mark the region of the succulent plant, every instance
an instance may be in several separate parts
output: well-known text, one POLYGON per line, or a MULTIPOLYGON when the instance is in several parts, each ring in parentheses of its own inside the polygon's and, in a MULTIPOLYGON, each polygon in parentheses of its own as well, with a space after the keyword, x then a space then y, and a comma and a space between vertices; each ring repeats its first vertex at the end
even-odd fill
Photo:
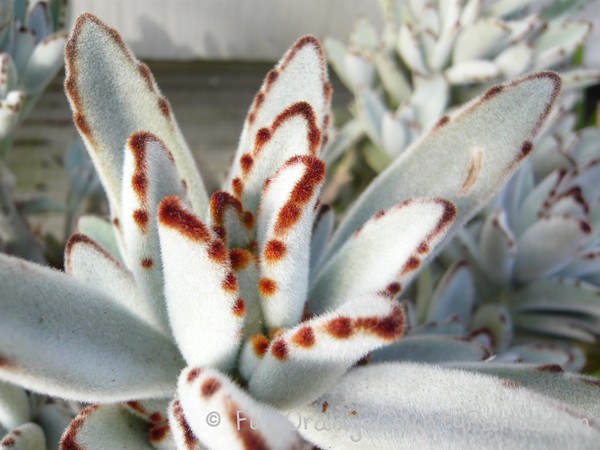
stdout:
POLYGON ((0 382, 0 448, 5 449, 57 449, 64 430, 81 408, 71 402, 65 402, 58 400, 51 400, 45 397, 29 393, 23 389, 11 384, 0 382))
POLYGON ((3 250, 37 262, 43 262, 44 258, 35 238, 31 235, 26 220, 17 206, 14 197, 14 178, 6 166, 5 162, 17 128, 28 115, 41 94, 63 65, 63 50, 67 35, 63 29, 68 8, 65 0, 0 0, 0 246, 3 250))
POLYGON ((331 145, 329 160, 337 158, 349 145, 367 135, 367 141, 360 144, 366 161, 378 173, 448 111, 480 94, 492 84, 519 76, 531 71, 545 69, 560 69, 565 89, 579 88, 596 83, 600 76, 600 70, 575 67, 570 64, 576 51, 586 40, 592 27, 591 23, 569 19, 569 14, 587 1, 574 2, 529 0, 517 1, 493 0, 406 1, 384 0, 380 2, 385 20, 385 27, 380 36, 365 18, 359 21, 352 32, 348 48, 335 39, 327 39, 326 46, 330 62, 341 80, 354 92, 356 101, 352 108, 353 118, 342 127, 331 145))
POLYGON ((89 13, 79 17, 66 47, 67 75, 65 86, 77 124, 109 198, 111 222, 86 218, 66 249, 66 274, 9 256, 0 256, 0 378, 37 392, 92 403, 71 422, 62 439, 62 448, 258 448, 297 449, 304 439, 323 448, 420 448, 437 446, 542 448, 557 444, 593 448, 600 432, 600 388, 596 379, 556 373, 557 366, 500 365, 458 362, 443 366, 394 361, 355 366, 367 354, 401 339, 406 316, 397 298, 417 272, 490 199, 530 152, 533 139, 557 98, 561 79, 553 72, 542 72, 493 88, 436 127, 377 178, 333 232, 333 211, 318 208, 318 195, 326 173, 321 151, 327 136, 331 90, 320 45, 314 37, 300 38, 267 77, 251 105, 225 189, 208 196, 167 101, 161 94, 147 67, 135 59, 118 34, 89 13))

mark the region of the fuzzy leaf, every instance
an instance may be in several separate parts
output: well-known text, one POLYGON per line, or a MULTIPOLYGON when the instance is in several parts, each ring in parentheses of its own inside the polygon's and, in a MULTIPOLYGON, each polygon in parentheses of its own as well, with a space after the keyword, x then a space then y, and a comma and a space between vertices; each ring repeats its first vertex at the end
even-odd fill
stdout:
POLYGON ((310 291, 309 311, 317 314, 336 307, 355 295, 382 293, 393 298, 402 290, 441 240, 454 219, 456 211, 452 204, 442 199, 423 199, 419 200, 409 200, 376 215, 357 233, 325 264, 316 277, 310 291), (402 236, 398 236, 398 230, 402 230, 402 236))
POLYGON ((514 382, 453 369, 408 363, 375 365, 353 369, 329 392, 310 405, 297 407, 287 415, 294 424, 294 416, 315 425, 299 428, 303 436, 321 448, 369 448, 386 449, 409 448, 545 448, 558 446, 584 448, 594 448, 600 435, 595 417, 580 415, 566 408, 563 404, 525 388, 515 387, 514 382), (319 421, 339 425, 326 430, 315 426, 319 421), (586 418, 590 426, 581 421, 586 418))
POLYGON ((62 437, 60 445, 61 450, 83 449, 96 450, 113 449, 142 450, 151 450, 147 437, 147 426, 145 422, 116 405, 94 405, 86 408, 72 421, 62 437))
POLYGON ((167 329, 167 317, 163 287, 163 271, 156 219, 158 204, 167 195, 182 195, 185 190, 177 173, 172 155, 159 138, 149 132, 137 132, 128 137, 125 152, 123 168, 123 182, 121 192, 121 223, 124 244, 127 250, 127 263, 135 278, 137 285, 147 299, 155 321, 163 324, 167 329))
POLYGON ((23 423, 28 422, 31 414, 28 397, 24 389, 12 384, 3 382, 0 381, 0 427, 7 429, 11 429, 23 423))
POLYGON ((0 319, 0 378, 20 385, 26 388, 65 398, 88 401, 118 401, 127 399, 169 396, 172 392, 174 379, 183 363, 175 346, 165 337, 131 314, 110 297, 86 284, 56 271, 0 254, 0 283, 2 290, 0 301, 2 312, 0 319))
POLYGON ((59 32, 46 37, 37 44, 28 61, 23 74, 23 87, 28 93, 35 94, 39 93, 54 77, 63 64, 63 51, 67 36, 65 32, 59 32))
POLYGON ((102 181, 115 214, 121 211, 121 189, 124 156, 122 149, 129 135, 137 131, 147 131, 156 135, 172 153, 179 171, 188 188, 188 194, 195 211, 203 214, 208 205, 208 198, 192 155, 183 139, 168 102, 161 94, 147 66, 136 59, 125 45, 117 32, 88 12, 78 17, 66 47, 66 72, 65 89, 73 111, 74 121, 86 145, 102 181))
POLYGON ((377 177, 349 211, 335 234, 328 248, 329 255, 339 249, 352 233, 378 211, 389 207, 405 199, 427 196, 440 196, 454 203, 458 211, 457 219, 448 233, 449 238, 490 199, 504 181, 515 169, 532 148, 532 140, 548 114, 560 90, 560 78, 555 73, 544 72, 533 74, 509 84, 493 87, 483 95, 449 118, 444 118, 424 137, 408 149, 377 177))
POLYGON ((400 304, 381 295, 372 295, 355 296, 333 311, 303 322, 274 339, 254 371, 248 385, 250 393, 260 400, 281 407, 290 407, 311 401, 333 386, 349 368, 369 352, 392 342, 402 335, 405 321, 403 309, 400 304))
POLYGON ((298 435, 288 422, 285 417, 272 408, 255 400, 226 376, 215 370, 204 368, 188 368, 182 372, 177 386, 182 409, 192 431, 207 447, 215 449, 267 449, 290 450, 299 448, 300 440, 298 435))
POLYGON ((187 421, 182 409, 180 400, 177 397, 170 403, 168 412, 170 433, 172 438, 176 445, 176 449, 195 450, 204 450, 205 448, 198 440, 187 421))
POLYGON ((313 36, 305 36, 296 42, 273 69, 268 73, 260 90, 256 95, 247 116, 227 184, 237 196, 242 196, 244 205, 249 211, 255 212, 264 181, 274 173, 286 160, 295 155, 303 154, 318 155, 326 138, 326 132, 329 121, 329 112, 331 89, 327 76, 324 56, 319 42, 313 36))
POLYGON ((306 244, 310 239, 314 216, 314 210, 325 175, 325 164, 316 157, 305 156, 291 159, 266 183, 262 194, 258 217, 258 242, 261 278, 258 285, 262 298, 262 310, 267 325, 274 328, 292 326, 300 320, 304 307, 308 286, 310 249, 306 244))
POLYGON ((40 426, 34 423, 24 423, 10 431, 0 442, 0 450, 40 450, 46 448, 46 442, 44 432, 40 426))
POLYGON ((112 225, 107 221, 99 217, 90 215, 84 215, 79 217, 77 224, 77 231, 82 234, 87 236, 98 243, 102 247, 108 251, 115 259, 122 261, 121 253, 119 249, 119 245, 112 225))
POLYGON ((68 241, 65 253, 65 271, 69 274, 98 290, 102 291, 134 315, 141 319, 163 334, 168 335, 168 328, 164 322, 162 316, 157 316, 156 312, 152 305, 139 289, 131 273, 129 272, 103 248, 93 240, 82 234, 75 234, 68 241))
POLYGON ((514 263, 516 255, 516 244, 515 239, 508 223, 506 212, 502 209, 495 211, 487 216, 481 230, 479 244, 480 260, 484 267, 486 274, 494 281, 501 283, 508 283, 512 278, 514 263))
POLYGON ((240 334, 243 324, 245 312, 244 300, 239 295, 237 279, 232 271, 225 245, 221 239, 212 232, 176 197, 166 197, 159 206, 158 221, 160 240, 164 267, 165 291, 169 321, 179 348, 188 363, 206 365, 227 369, 232 366, 239 346, 240 334))
POLYGON ((368 359, 370 363, 389 361, 408 361, 426 363, 438 363, 450 361, 481 361, 489 357, 489 352, 485 347, 475 342, 453 337, 432 335, 405 336, 392 344, 376 351, 371 354, 368 359))
POLYGON ((462 323, 466 324, 471 312, 475 298, 475 288, 473 275, 468 265, 464 261, 459 261, 450 267, 439 282, 431 297, 426 320, 431 321, 441 322, 455 315, 460 319, 462 323))

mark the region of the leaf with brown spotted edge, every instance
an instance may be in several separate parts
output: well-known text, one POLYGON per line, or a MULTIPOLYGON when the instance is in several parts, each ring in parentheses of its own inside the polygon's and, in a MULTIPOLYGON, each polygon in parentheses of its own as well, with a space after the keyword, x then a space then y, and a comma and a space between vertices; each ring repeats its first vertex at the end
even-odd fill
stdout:
POLYGON ((554 72, 538 72, 510 83, 490 88, 487 92, 432 128, 426 135, 408 149, 374 180, 348 212, 329 245, 327 255, 331 256, 340 249, 346 240, 376 212, 406 199, 433 196, 440 196, 454 203, 457 209, 457 218, 448 231, 448 238, 454 235, 496 192, 532 149, 532 140, 546 119, 560 91, 560 77, 554 72))
POLYGON ((255 212, 264 181, 269 177, 288 159, 296 155, 309 155, 318 156, 326 137, 330 114, 331 87, 328 80, 323 52, 320 44, 313 36, 305 36, 296 41, 287 53, 267 75, 261 88, 255 97, 245 122, 237 151, 225 188, 231 189, 234 194, 243 199, 245 208, 255 212))
POLYGON ((325 176, 325 164, 314 156, 297 156, 287 161, 265 185, 261 199, 257 222, 258 226, 257 234, 261 279, 258 286, 262 299, 261 305, 266 325, 271 328, 294 326, 300 319, 304 309, 306 296, 308 291, 310 250, 309 244, 313 225, 315 207, 325 176))
POLYGON ((168 322, 165 304, 163 266, 156 219, 158 205, 163 198, 170 195, 184 196, 185 190, 180 179, 172 156, 169 150, 157 136, 147 132, 135 132, 128 137, 125 148, 121 194, 121 218, 120 227, 127 252, 125 260, 135 279, 137 287, 143 294, 156 322, 160 323, 164 329, 168 329, 168 322))
POLYGON ((171 340, 134 315, 102 291, 63 273, 0 254, 0 276, 2 313, 0 317, 0 378, 34 391, 76 400, 95 401, 122 401, 134 398, 159 398, 172 395, 173 381, 183 364, 179 352, 171 340))
POLYGON ((209 448, 235 450, 295 450, 300 448, 301 441, 296 431, 284 416, 271 407, 255 400, 225 375, 213 369, 189 367, 181 373, 178 384, 178 393, 182 409, 192 431, 202 438, 202 442, 209 448))
POLYGON ((378 213, 350 238, 336 254, 326 262, 313 281, 309 296, 309 312, 318 314, 342 304, 352 296, 364 294, 369 295, 381 293, 394 299, 428 259, 454 222, 456 214, 456 209, 453 204, 444 199, 429 199, 407 200, 385 211, 378 213))
POLYGON ((245 302, 240 293, 236 275, 234 274, 225 244, 220 238, 198 219, 178 197, 167 197, 160 203, 158 211, 158 225, 164 269, 164 285, 169 321, 175 339, 181 352, 188 363, 219 368, 226 370, 234 366, 237 353, 240 343, 245 315, 245 302))
POLYGON ((303 322, 281 334, 271 341, 269 348, 254 369, 248 385, 249 392, 257 398, 280 408, 288 408, 312 401, 339 381, 345 372, 368 353, 395 341, 403 334, 405 321, 403 307, 383 294, 374 293, 369 295, 355 296, 333 311, 303 322))
POLYGON ((123 170, 123 148, 129 135, 137 131, 149 131, 162 140, 173 155, 178 170, 188 189, 188 194, 195 211, 203 215, 208 205, 208 198, 199 172, 196 167, 193 157, 182 136, 168 102, 161 94, 147 66, 137 60, 123 42, 118 33, 91 14, 87 13, 78 17, 65 49, 66 69, 65 89, 73 111, 74 121, 86 145, 105 188, 114 213, 119 214, 121 210, 121 186, 123 170))
POLYGON ((4 437, 0 438, 0 450, 37 450, 46 448, 46 441, 43 429, 38 424, 31 422, 23 423, 9 431, 4 437))
POLYGON ((72 421, 62 437, 60 445, 60 450, 107 449, 119 449, 146 450, 150 449, 147 437, 147 425, 145 421, 127 411, 119 405, 105 404, 107 405, 93 405, 86 408, 72 421))
MULTIPOLYGON (((302 427, 298 430, 306 439, 322 448, 353 448, 358 439, 362 448, 373 448, 391 450, 402 448, 519 448, 595 448, 600 436, 600 426, 595 416, 590 415, 566 402, 559 401, 551 394, 552 388, 533 389, 527 384, 522 385, 510 377, 502 378, 432 365, 409 363, 386 363, 354 368, 328 392, 310 405, 294 407, 294 414, 312 423, 318 420, 343 425, 326 432, 314 427, 302 427)), ((586 389, 596 403, 600 403, 600 389, 596 388, 596 392, 586 389)), ((574 381, 570 386, 575 390, 582 384, 574 381)))

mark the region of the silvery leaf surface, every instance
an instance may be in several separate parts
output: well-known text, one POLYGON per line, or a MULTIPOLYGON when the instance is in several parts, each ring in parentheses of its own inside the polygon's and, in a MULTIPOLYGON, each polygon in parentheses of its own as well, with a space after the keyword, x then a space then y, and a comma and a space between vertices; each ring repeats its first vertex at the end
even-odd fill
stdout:
POLYGON ((222 373, 208 368, 190 367, 183 371, 179 379, 178 388, 180 404, 191 429, 201 442, 209 448, 220 449, 228 449, 269 448, 285 450, 299 449, 300 438, 296 431, 283 415, 270 406, 257 401, 222 373))
POLYGON ((0 440, 0 449, 5 450, 38 450, 46 448, 46 440, 44 434, 44 432, 40 426, 31 422, 21 424, 17 427, 14 428, 0 440))
MULTIPOLYGON (((551 388, 537 392, 526 384, 522 386, 509 378, 502 378, 432 365, 409 363, 386 363, 369 365, 352 369, 335 387, 311 404, 293 408, 297 415, 314 423, 320 420, 340 424, 326 431, 313 426, 303 427, 299 430, 308 440, 322 448, 371 448, 386 449, 409 448, 484 448, 509 446, 520 449, 544 448, 555 445, 562 445, 590 449, 595 448, 600 431, 597 424, 598 413, 590 409, 577 409, 560 396, 554 396, 551 388), (527 439, 523 439, 523 433, 527 433, 527 439)), ((600 392, 597 387, 576 381, 568 386, 580 396, 588 395, 598 404, 600 392)))
POLYGON ((1 351, 0 379, 15 382, 28 389, 66 398, 89 401, 114 401, 141 398, 168 396, 173 393, 173 381, 183 364, 178 351, 171 341, 129 312, 107 294, 62 273, 11 257, 0 255, 0 277, 2 310, 0 331, 1 351))
POLYGON ((208 206, 208 197, 192 156, 182 136, 168 102, 161 94, 147 66, 136 59, 125 45, 118 33, 101 22, 90 13, 79 16, 66 46, 66 74, 65 89, 73 111, 74 121, 87 147, 107 193, 114 215, 119 215, 121 208, 121 185, 123 177, 123 149, 129 136, 136 131, 151 132, 162 140, 172 154, 179 173, 187 185, 189 197, 196 212, 203 214, 208 206))
POLYGON ((141 419, 128 412, 118 405, 106 404, 88 406, 70 423, 61 440, 60 449, 65 450, 83 448, 91 450, 112 449, 121 448, 131 450, 153 450, 147 439, 147 424, 141 419))
POLYGON ((325 262, 313 280, 309 296, 309 310, 313 313, 321 313, 342 304, 353 295, 381 293, 393 298, 401 292, 447 233, 455 219, 456 211, 453 204, 443 199, 427 199, 407 200, 387 210, 379 212, 348 240, 334 256, 325 262), (398 234, 398 230, 402 230, 402 238, 398 234))
POLYGON ((560 79, 555 73, 542 72, 488 90, 486 94, 467 105, 452 116, 442 118, 432 130, 408 149, 377 177, 350 209, 329 244, 327 254, 332 255, 354 231, 362 225, 375 213, 405 199, 436 195, 447 199, 456 205, 458 212, 457 219, 449 231, 450 236, 482 207, 497 191, 502 183, 516 168, 533 147, 532 140, 548 114, 560 90, 560 79))

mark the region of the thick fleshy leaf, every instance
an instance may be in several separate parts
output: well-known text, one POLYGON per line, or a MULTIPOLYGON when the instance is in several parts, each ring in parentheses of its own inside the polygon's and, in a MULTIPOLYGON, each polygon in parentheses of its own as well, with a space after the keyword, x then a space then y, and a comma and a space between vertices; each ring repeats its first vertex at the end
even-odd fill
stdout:
POLYGON ((151 304, 139 289, 131 273, 97 243, 83 234, 75 234, 68 241, 65 253, 65 271, 76 278, 92 286, 96 289, 102 291, 129 311, 129 313, 136 316, 164 334, 168 334, 168 328, 151 304))
POLYGON ((552 314, 552 311, 546 313, 540 311, 538 312, 531 312, 514 314, 514 319, 515 326, 519 328, 521 332, 534 334, 555 338, 585 342, 592 344, 596 343, 600 337, 600 323, 594 323, 593 319, 583 316, 558 314, 552 314))
POLYGON ((394 341, 403 334, 405 319, 401 304, 382 295, 371 295, 355 296, 334 311, 303 322, 294 328, 284 332, 273 340, 252 374, 248 385, 250 393, 258 399, 280 407, 290 407, 311 401, 333 386, 348 369, 368 353, 394 341))
POLYGON ((204 225, 177 197, 166 197, 159 206, 158 220, 161 250, 163 259, 168 316, 175 339, 181 352, 188 363, 227 368, 232 366, 240 341, 245 312, 244 300, 239 295, 237 279, 232 270, 224 242, 204 225))
POLYGON ((535 56, 534 69, 550 68, 560 62, 572 55, 576 48, 580 45, 585 42, 592 28, 592 24, 588 22, 567 20, 567 21, 550 22, 541 35, 534 41, 534 50, 535 56))
POLYGON ((110 297, 86 284, 56 271, 0 254, 1 315, 0 320, 0 378, 20 385, 32 390, 66 398, 89 401, 117 401, 130 399, 167 396, 172 393, 174 379, 183 363, 175 346, 164 336, 130 313, 110 297))
POLYGON ((472 60, 456 64, 449 68, 445 73, 445 77, 450 84, 482 83, 493 79, 499 75, 499 69, 494 62, 483 60, 472 60))
POLYGON ((11 430, 0 442, 0 450, 40 450, 46 448, 46 442, 43 429, 38 425, 30 422, 31 423, 25 423, 11 430))
POLYGON ((332 208, 328 205, 322 205, 319 209, 314 222, 312 233, 310 251, 310 277, 308 278, 312 280, 321 261, 321 257, 328 241, 333 232, 335 221, 335 214, 332 208))
POLYGON ((505 364, 467 363, 450 364, 461 369, 499 377, 505 380, 510 380, 516 383, 515 388, 523 387, 529 390, 559 401, 567 405, 567 410, 573 417, 577 417, 576 410, 589 418, 588 423, 582 421, 584 425, 595 429, 596 433, 600 430, 597 421, 600 416, 600 385, 597 378, 564 373, 558 365, 505 364), (576 411, 569 409, 573 407, 576 411))
POLYGON ((163 267, 156 220, 158 205, 163 198, 170 195, 182 195, 185 189, 178 175, 172 155, 159 138, 149 132, 136 132, 127 138, 123 167, 123 182, 121 192, 121 224, 127 255, 126 261, 136 280, 138 287, 147 299, 156 322, 163 323, 167 329, 167 317, 163 287, 163 267))
POLYGON ((418 121, 424 129, 430 127, 441 116, 448 105, 449 95, 449 88, 448 81, 443 75, 439 75, 426 78, 415 78, 415 90, 410 101, 416 108, 418 121))
POLYGON ((506 78, 512 78, 525 73, 530 66, 533 56, 533 51, 528 43, 519 43, 509 47, 497 56, 494 60, 495 64, 506 78))
POLYGON ((559 280, 543 280, 529 283, 524 287, 513 292, 509 295, 508 300, 513 311, 557 311, 588 314, 600 316, 600 290, 597 286, 574 279, 561 279, 559 280))
POLYGON ((48 403, 41 407, 37 412, 35 417, 36 423, 40 425, 43 429, 46 441, 46 445, 48 449, 58 449, 60 441, 64 432, 74 417, 74 412, 70 410, 62 403, 48 403))
POLYGON ((262 309, 266 324, 270 327, 289 327, 297 323, 301 318, 308 288, 310 247, 306 245, 310 240, 314 216, 314 212, 320 189, 325 177, 325 164, 317 158, 309 156, 291 158, 265 185, 261 199, 258 217, 258 242, 261 278, 258 285, 262 298, 262 309))
POLYGON ((401 26, 398 38, 398 51, 403 60, 410 68, 413 72, 422 75, 426 75, 428 72, 422 50, 419 44, 418 38, 412 25, 408 23, 406 23, 401 26))
POLYGON ((472 271, 464 261, 459 261, 450 267, 439 282, 432 294, 426 318, 427 321, 432 321, 441 322, 455 315, 460 319, 462 323, 466 324, 470 316, 475 298, 475 288, 472 271))
POLYGON ((94 405, 86 408, 72 421, 62 437, 60 445, 60 450, 85 449, 94 450, 115 449, 140 450, 152 450, 147 438, 147 425, 144 421, 116 405, 94 405))
POLYGON ((313 36, 305 36, 296 42, 273 69, 268 73, 260 90, 255 97, 247 116, 227 184, 236 195, 242 195, 245 208, 255 213, 263 183, 269 177, 290 157, 300 154, 309 154, 317 156, 326 137, 326 133, 329 121, 329 112, 331 88, 327 78, 325 59, 319 42, 313 36))
POLYGON ((484 267, 486 274, 494 281, 501 283, 508 283, 512 278, 513 268, 516 255, 516 242, 508 223, 506 212, 502 208, 487 216, 480 233, 479 246, 480 260, 484 267))
POLYGON ((174 441, 176 444, 177 449, 194 450, 204 450, 205 448, 199 441, 192 430, 184 414, 180 401, 177 396, 176 396, 169 406, 169 422, 170 432, 174 441))
POLYGON ((66 32, 59 32, 46 37, 37 44, 30 57, 22 77, 24 89, 29 93, 36 94, 40 92, 54 77, 63 64, 63 55, 64 47, 67 37, 66 32))
POLYGON ((300 437, 284 416, 271 407, 256 401, 226 376, 217 371, 206 368, 188 368, 182 372, 178 385, 178 391, 183 412, 191 429, 201 442, 211 449, 267 449, 290 450, 300 448, 300 437))
POLYGON ((540 72, 508 84, 494 87, 451 117, 443 117, 432 131, 406 151, 372 182, 370 186, 349 211, 335 234, 328 248, 329 255, 341 247, 344 241, 376 212, 406 199, 427 196, 440 196, 453 202, 458 210, 458 217, 449 231, 449 237, 457 230, 485 204, 533 148, 532 140, 548 114, 560 90, 560 78, 552 72, 540 72))
POLYGON ((25 390, 13 384, 7 383, 0 381, 0 427, 7 429, 11 429, 19 425, 29 421, 31 412, 27 395, 25 390))
POLYGON ((121 253, 119 249, 119 244, 117 240, 113 226, 108 221, 96 216, 88 215, 79 216, 77 223, 77 231, 82 234, 87 236, 98 243, 103 248, 109 252, 115 259, 122 261, 121 253))
POLYGON ((377 68, 378 74, 382 84, 386 91, 394 100, 398 104, 410 98, 411 94, 411 88, 409 83, 404 74, 397 65, 394 59, 389 55, 379 51, 374 54, 374 62, 377 68))
POLYGON ((408 200, 376 215, 362 228, 325 264, 316 277, 310 291, 309 299, 309 308, 311 312, 317 314, 344 303, 347 299, 357 295, 382 293, 393 298, 402 290, 441 240, 454 219, 456 211, 452 204, 442 199, 423 199, 419 200, 408 200))
POLYGON ((495 303, 487 303, 479 306, 474 313, 469 324, 471 335, 475 340, 479 336, 484 339, 488 340, 492 349, 497 353, 501 352, 506 349, 511 342, 513 337, 513 325, 509 311, 503 305, 495 303))
POLYGON ((136 131, 149 131, 162 140, 173 156, 180 174, 187 185, 189 197, 196 212, 203 214, 208 206, 208 198, 192 155, 183 139, 168 102, 161 94, 147 66, 139 62, 126 47, 118 33, 87 12, 78 17, 66 48, 66 72, 65 89, 73 111, 74 121, 79 130, 98 171, 115 214, 121 211, 120 193, 122 180, 123 154, 122 149, 128 137, 136 131))
POLYGON ((408 361, 426 363, 439 363, 449 361, 481 361, 489 357, 489 351, 483 346, 475 342, 453 337, 434 335, 405 336, 392 344, 376 351, 371 354, 368 359, 370 363, 389 361, 408 361))
POLYGON ((502 361, 523 363, 530 364, 546 365, 550 364, 560 366, 563 370, 576 371, 581 371, 585 363, 585 356, 582 351, 576 347, 572 347, 573 351, 566 345, 563 346, 538 342, 512 346, 494 360, 494 364, 497 360, 502 361))
MULTIPOLYGON (((294 414, 315 425, 299 428, 303 436, 321 448, 369 448, 386 449, 409 448, 545 448, 558 446, 594 449, 600 434, 596 424, 597 416, 586 416, 555 400, 518 385, 509 380, 434 366, 402 363, 398 364, 380 364, 353 369, 329 392, 310 405, 295 407, 294 414), (340 424, 327 430, 317 428, 315 424, 324 422, 340 424), (525 432, 528 439, 522 439, 525 432)), ((600 391, 594 396, 597 402, 600 391)))
POLYGON ((569 263, 574 256, 578 253, 591 234, 591 228, 588 222, 571 216, 555 216, 543 217, 524 232, 517 242, 517 252, 514 269, 515 277, 520 281, 526 281, 552 274, 569 263), (547 238, 552 235, 552 239, 547 238))
POLYGON ((503 48, 509 41, 511 36, 510 29, 505 22, 496 18, 482 18, 470 26, 463 29, 455 42, 453 54, 453 60, 455 64, 481 59, 487 59, 495 56, 499 50, 503 48))

